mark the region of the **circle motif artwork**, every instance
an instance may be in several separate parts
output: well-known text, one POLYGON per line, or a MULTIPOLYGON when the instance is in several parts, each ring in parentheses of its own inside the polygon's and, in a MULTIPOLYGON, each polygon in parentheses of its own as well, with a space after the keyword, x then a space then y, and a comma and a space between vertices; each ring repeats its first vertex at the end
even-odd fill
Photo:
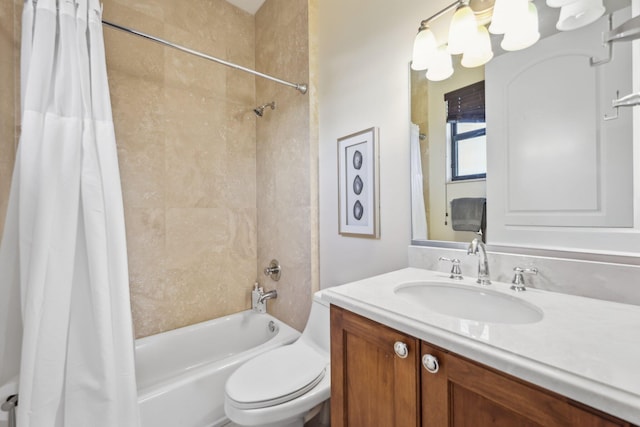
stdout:
POLYGON ((363 189, 364 185, 363 181, 362 180, 359 175, 356 175, 356 176, 353 182, 353 190, 356 195, 360 195, 363 189))
POLYGON ((363 156, 361 152, 357 150, 356 150, 353 155, 353 165, 356 170, 357 170, 361 169, 363 162, 363 156))
MULTIPOLYGON (((357 149, 353 154, 352 160, 353 166, 355 170, 359 170, 362 168, 364 159, 362 152, 357 149)), ((364 208, 360 200, 356 200, 353 206, 353 215, 356 220, 359 221, 362 219, 364 212, 364 208)), ((357 174, 353 181, 353 191, 358 197, 362 192, 364 187, 364 183, 362 178, 357 174)))
POLYGON ((367 236, 377 238, 379 233, 378 204, 378 167, 377 128, 371 128, 338 139, 338 213, 339 219, 338 230, 339 234, 352 237, 367 236))
POLYGON ((357 200, 353 207, 353 214, 355 219, 357 220, 361 220, 364 212, 363 205, 359 202, 361 201, 357 200))

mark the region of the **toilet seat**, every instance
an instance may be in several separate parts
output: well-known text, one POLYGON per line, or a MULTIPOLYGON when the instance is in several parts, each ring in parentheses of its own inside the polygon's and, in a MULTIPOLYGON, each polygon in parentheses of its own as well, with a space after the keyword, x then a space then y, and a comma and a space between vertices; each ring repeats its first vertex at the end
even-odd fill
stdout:
POLYGON ((227 397, 237 409, 258 409, 285 403, 303 395, 313 388, 324 378, 329 362, 328 358, 304 343, 297 342, 264 353, 250 360, 233 373, 227 382, 225 389, 227 397))

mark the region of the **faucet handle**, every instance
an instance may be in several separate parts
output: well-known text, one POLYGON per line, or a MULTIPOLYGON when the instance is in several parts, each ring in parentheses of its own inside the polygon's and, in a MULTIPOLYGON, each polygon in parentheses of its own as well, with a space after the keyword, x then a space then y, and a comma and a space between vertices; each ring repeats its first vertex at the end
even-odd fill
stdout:
POLYGON ((272 259, 268 267, 264 268, 264 274, 272 279, 272 280, 277 281, 280 279, 281 275, 281 267, 277 259, 272 259))
POLYGON ((512 284, 511 289, 518 292, 526 290, 524 277, 523 273, 536 275, 538 273, 538 269, 534 267, 530 268, 522 268, 517 266, 512 270, 515 272, 514 277, 512 281, 513 285, 512 284))
POLYGON ((456 258, 450 259, 452 258, 442 257, 443 256, 439 257, 439 261, 448 261, 452 263, 451 273, 449 277, 449 278, 458 280, 462 280, 463 279, 460 266, 460 260, 456 258))

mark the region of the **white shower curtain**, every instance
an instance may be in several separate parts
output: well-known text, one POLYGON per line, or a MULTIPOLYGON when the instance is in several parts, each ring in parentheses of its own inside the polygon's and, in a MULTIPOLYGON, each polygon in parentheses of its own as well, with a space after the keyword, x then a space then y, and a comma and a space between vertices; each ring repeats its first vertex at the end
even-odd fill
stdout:
POLYGON ((421 153, 419 135, 419 126, 415 124, 411 123, 410 136, 411 178, 412 212, 412 239, 417 240, 426 240, 428 236, 426 213, 423 189, 423 179, 421 153))
POLYGON ((24 5, 21 71, 22 89, 22 131, 16 159, 9 204, 0 253, 0 291, 3 299, 0 318, 0 383, 19 375, 18 427, 134 427, 139 426, 123 210, 114 133, 107 79, 99 0, 37 0, 26 0, 24 5))

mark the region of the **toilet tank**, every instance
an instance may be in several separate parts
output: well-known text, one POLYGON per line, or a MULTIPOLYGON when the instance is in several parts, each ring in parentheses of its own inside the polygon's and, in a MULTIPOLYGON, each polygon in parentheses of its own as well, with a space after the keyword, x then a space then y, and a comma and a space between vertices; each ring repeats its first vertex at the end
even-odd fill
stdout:
POLYGON ((330 348, 330 313, 329 302, 322 300, 322 291, 319 291, 314 294, 310 314, 307 323, 300 339, 307 342, 325 352, 329 354, 330 348))

